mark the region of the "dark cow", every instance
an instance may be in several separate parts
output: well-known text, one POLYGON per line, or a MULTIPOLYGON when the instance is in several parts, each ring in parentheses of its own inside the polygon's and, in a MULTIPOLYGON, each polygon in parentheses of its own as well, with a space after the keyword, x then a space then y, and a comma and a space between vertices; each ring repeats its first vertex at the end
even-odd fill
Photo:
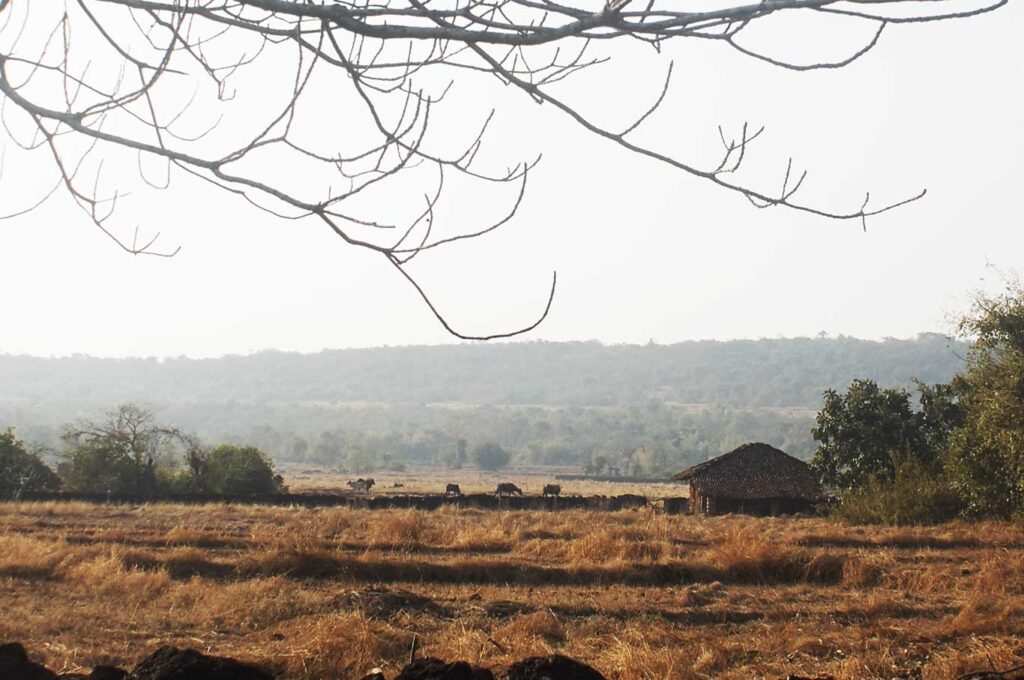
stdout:
POLYGON ((460 488, 458 484, 450 483, 446 484, 445 494, 443 494, 447 497, 460 497, 463 495, 460 488))
POLYGON ((523 491, 512 483, 506 483, 499 483, 496 489, 495 495, 499 497, 508 496, 523 496, 523 491))
POLYGON ((348 481, 347 485, 355 491, 368 494, 370 490, 375 484, 374 479, 371 478, 367 479, 359 478, 358 480, 352 481, 348 481))
POLYGON ((556 497, 560 495, 561 491, 561 486, 556 484, 548 484, 543 487, 542 495, 546 497, 551 496, 556 497))

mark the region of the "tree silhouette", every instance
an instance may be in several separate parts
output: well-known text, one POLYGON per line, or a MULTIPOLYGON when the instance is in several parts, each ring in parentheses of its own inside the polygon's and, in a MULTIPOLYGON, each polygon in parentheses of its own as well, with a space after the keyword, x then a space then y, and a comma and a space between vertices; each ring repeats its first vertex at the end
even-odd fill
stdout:
POLYGON ((963 18, 995 10, 1008 0, 962 10, 950 0, 771 0, 689 10, 670 0, 579 0, 569 4, 546 0, 69 0, 64 2, 0 0, 0 95, 5 106, 1 119, 10 139, 25 151, 46 154, 56 170, 51 190, 11 210, 7 217, 21 216, 63 189, 99 228, 129 253, 168 256, 178 251, 159 247, 158 234, 135 229, 130 238, 111 221, 124 194, 122 178, 107 178, 103 162, 123 151, 138 155, 139 180, 163 190, 182 174, 195 176, 284 220, 317 220, 351 246, 373 250, 411 284, 448 332, 461 338, 486 339, 511 336, 533 329, 548 315, 557 284, 554 274, 544 309, 530 325, 505 332, 477 336, 460 332, 448 321, 406 266, 415 258, 450 244, 488 234, 513 220, 523 200, 528 176, 538 159, 513 160, 504 171, 489 170, 478 161, 494 111, 474 127, 455 117, 468 137, 436 139, 430 132, 450 89, 475 73, 488 75, 562 115, 593 136, 742 196, 758 207, 782 206, 832 219, 861 221, 924 196, 922 191, 890 204, 873 205, 867 193, 855 209, 837 210, 802 202, 798 194, 808 173, 780 163, 780 183, 772 188, 751 185, 741 174, 743 162, 762 130, 745 124, 731 134, 719 128, 723 154, 706 167, 640 142, 635 134, 661 105, 672 86, 672 63, 666 64, 662 82, 628 125, 612 129, 557 93, 551 86, 609 61, 615 55, 603 45, 640 42, 658 51, 673 40, 701 40, 722 43, 754 59, 793 70, 836 69, 854 62, 876 46, 887 26, 963 18), (745 44, 746 30, 768 16, 807 12, 871 24, 875 30, 861 47, 837 62, 796 64, 754 51, 745 44), (452 176, 464 181, 508 187, 508 205, 487 224, 454 233, 437 228, 434 216, 452 176), (262 89, 265 75, 284 68, 292 72, 291 86, 263 121, 250 112, 237 119, 230 103, 240 87, 262 89), (328 124, 311 120, 302 106, 311 93, 337 89, 340 82, 351 102, 328 124), (381 213, 382 204, 415 206, 400 220, 381 213), (292 165, 306 168, 316 179, 296 185, 292 165), (160 178, 145 169, 155 159, 163 164, 160 178), (208 127, 196 131, 195 113, 209 117, 208 127))

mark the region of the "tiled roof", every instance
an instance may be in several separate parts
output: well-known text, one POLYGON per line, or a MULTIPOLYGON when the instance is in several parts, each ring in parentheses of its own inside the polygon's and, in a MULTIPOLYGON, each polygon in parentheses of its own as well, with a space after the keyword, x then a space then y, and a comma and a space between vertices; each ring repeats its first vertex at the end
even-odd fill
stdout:
POLYGON ((691 488, 705 495, 743 499, 798 498, 808 500, 817 500, 823 495, 818 477, 807 464, 769 445, 761 443, 749 443, 718 457, 694 466, 673 476, 673 480, 690 482, 691 488))

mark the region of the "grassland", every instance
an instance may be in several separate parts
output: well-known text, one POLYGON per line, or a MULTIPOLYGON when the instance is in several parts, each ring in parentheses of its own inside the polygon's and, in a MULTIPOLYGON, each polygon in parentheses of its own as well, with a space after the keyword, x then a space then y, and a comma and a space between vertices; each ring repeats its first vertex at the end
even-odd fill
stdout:
POLYGON ((295 492, 350 491, 345 482, 362 476, 375 478, 374 494, 434 494, 443 493, 448 482, 457 483, 464 494, 493 493, 500 482, 513 482, 529 495, 539 495, 546 484, 552 483, 561 484, 564 495, 605 496, 635 494, 654 499, 658 498, 688 496, 688 485, 669 481, 626 482, 619 480, 602 481, 597 479, 557 480, 556 473, 579 474, 576 468, 517 467, 493 472, 474 469, 442 470, 432 467, 415 467, 405 472, 391 472, 383 471, 362 475, 333 471, 309 465, 284 463, 279 466, 289 490, 295 492))
POLYGON ((850 678, 951 678, 966 670, 1024 664, 1024 527, 1007 524, 953 524, 927 529, 849 528, 820 519, 691 518, 634 511, 615 513, 545 513, 442 510, 435 512, 180 505, 105 506, 71 503, 8 503, 0 508, 0 640, 21 640, 37 659, 66 670, 101 663, 129 664, 159 645, 171 643, 271 664, 293 678, 353 678, 375 666, 401 667, 415 634, 424 654, 499 666, 528 655, 561 652, 588 662, 613 679, 782 677, 789 673, 850 678))

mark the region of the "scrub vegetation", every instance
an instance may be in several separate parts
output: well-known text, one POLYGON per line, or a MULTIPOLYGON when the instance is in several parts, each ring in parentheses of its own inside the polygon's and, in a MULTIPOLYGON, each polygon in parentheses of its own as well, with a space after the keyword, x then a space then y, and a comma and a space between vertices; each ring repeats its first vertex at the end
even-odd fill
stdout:
POLYGON ((648 510, 613 513, 305 509, 223 505, 103 505, 25 502, 0 504, 0 636, 19 641, 52 668, 72 669, 103 663, 127 664, 165 643, 271 664, 290 678, 357 678, 374 667, 401 668, 416 635, 422 654, 500 666, 529 655, 559 652, 588 662, 612 679, 805 676, 950 678, 968 670, 1011 667, 1024 662, 1024 526, 1005 522, 955 522, 923 528, 856 527, 819 519, 669 516, 648 510))

